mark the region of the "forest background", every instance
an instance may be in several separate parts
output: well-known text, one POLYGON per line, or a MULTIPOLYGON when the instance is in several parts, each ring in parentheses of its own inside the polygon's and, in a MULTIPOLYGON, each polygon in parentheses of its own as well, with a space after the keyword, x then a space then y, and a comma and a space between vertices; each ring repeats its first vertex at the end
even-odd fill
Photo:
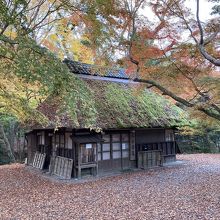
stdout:
MULTIPOLYGON (((181 127, 180 143, 184 152, 219 152, 220 90, 220 76, 219 72, 220 60, 219 40, 220 32, 220 0, 199 1, 153 0, 16 0, 0 0, 0 7, 0 144, 0 163, 6 163, 17 160, 22 160, 25 156, 25 138, 24 134, 31 120, 46 125, 48 122, 47 118, 38 111, 37 107, 48 97, 55 94, 64 100, 70 108, 75 106, 75 98, 69 99, 79 95, 77 91, 78 85, 62 61, 66 58, 99 66, 108 66, 123 67, 132 79, 142 83, 139 89, 147 88, 163 95, 187 112, 191 124, 181 127), (205 18, 201 14, 202 4, 208 4, 211 9, 210 16, 205 18), (195 10, 190 10, 193 4, 195 10)), ((91 104, 84 96, 85 100, 85 106, 91 104)))

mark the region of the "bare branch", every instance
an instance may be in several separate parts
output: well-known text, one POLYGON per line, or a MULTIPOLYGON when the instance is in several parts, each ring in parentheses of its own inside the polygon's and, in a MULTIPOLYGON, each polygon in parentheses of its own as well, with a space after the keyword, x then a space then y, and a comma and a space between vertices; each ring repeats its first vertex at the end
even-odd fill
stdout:
POLYGON ((197 0, 197 6, 196 17, 199 29, 200 33, 200 40, 199 44, 202 45, 203 45, 204 41, 204 35, 203 30, 200 19, 199 18, 199 8, 200 10, 199 4, 199 0, 197 0))
POLYGON ((217 36, 220 31, 220 25, 218 29, 219 30, 217 30, 210 36, 206 39, 204 40, 203 45, 205 46, 213 41, 217 36))
POLYGON ((220 66, 220 59, 217 59, 208 53, 205 49, 205 45, 207 45, 218 33, 214 34, 212 38, 211 38, 206 41, 204 41, 204 34, 203 30, 199 16, 199 0, 197 0, 197 10, 196 14, 197 22, 199 28, 200 34, 200 42, 198 44, 199 51, 200 51, 204 58, 216 66, 220 66))
POLYGON ((214 39, 218 34, 220 30, 220 26, 215 32, 215 33, 205 40, 204 37, 204 32, 199 16, 199 0, 197 0, 197 6, 196 17, 197 23, 199 30, 200 36, 200 40, 198 41, 196 37, 195 38, 193 30, 190 26, 189 23, 185 17, 183 13, 181 8, 179 6, 178 2, 175 2, 175 4, 178 9, 178 13, 175 11, 170 7, 169 10, 173 12, 172 13, 179 17, 184 23, 186 27, 189 31, 191 36, 197 45, 200 52, 205 59, 216 66, 220 66, 220 59, 216 58, 210 54, 205 50, 205 46, 213 41, 214 39))

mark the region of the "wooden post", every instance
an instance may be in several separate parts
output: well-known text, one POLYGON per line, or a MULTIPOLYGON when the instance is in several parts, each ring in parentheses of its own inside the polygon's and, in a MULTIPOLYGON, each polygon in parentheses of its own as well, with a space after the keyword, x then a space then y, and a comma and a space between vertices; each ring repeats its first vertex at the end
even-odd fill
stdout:
POLYGON ((123 155, 122 142, 122 136, 120 132, 120 144, 121 158, 121 170, 123 170, 123 155))
POLYGON ((81 176, 81 148, 79 144, 77 144, 78 152, 78 177, 80 180, 81 176))
POLYGON ((146 169, 146 165, 148 157, 147 152, 144 152, 143 155, 143 168, 146 169))
POLYGON ((138 155, 138 160, 137 158, 138 165, 139 170, 141 167, 142 156, 139 150, 138 155))
POLYGON ((72 139, 71 137, 72 141, 72 152, 73 156, 72 154, 73 164, 73 177, 76 178, 77 177, 76 172, 76 145, 74 141, 74 130, 72 130, 72 139))
MULTIPOLYGON (((54 169, 55 162, 56 152, 56 147, 52 145, 52 154, 49 167, 49 172, 51 175, 54 169)), ((55 141, 54 144, 55 146, 55 141)))
MULTIPOLYGON (((98 144, 96 142, 96 177, 98 174, 98 144)), ((101 143, 100 142, 100 144, 101 144, 101 143)))

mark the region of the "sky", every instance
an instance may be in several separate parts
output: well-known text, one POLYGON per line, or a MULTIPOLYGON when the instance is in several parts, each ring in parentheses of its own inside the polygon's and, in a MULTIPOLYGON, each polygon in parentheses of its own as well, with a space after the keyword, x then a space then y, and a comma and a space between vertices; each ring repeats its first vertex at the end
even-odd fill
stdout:
MULTIPOLYGON (((210 18, 211 18, 210 13, 211 13, 211 9, 214 4, 211 3, 206 0, 200 0, 200 14, 199 12, 200 18, 203 22, 204 21, 210 18)), ((194 0, 187 0, 187 2, 186 3, 189 8, 191 8, 192 11, 195 15, 196 11, 196 1, 194 0)))
MULTIPOLYGON (((206 21, 206 20, 211 18, 212 16, 210 15, 212 6, 215 4, 208 2, 208 0, 200 0, 200 13, 199 13, 201 21, 206 21)), ((191 10, 193 14, 196 14, 196 0, 186 0, 186 6, 191 10)), ((141 13, 149 18, 153 21, 154 19, 154 15, 150 8, 146 8, 142 10, 141 13)))
MULTIPOLYGON (((211 14, 212 8, 216 3, 214 4, 210 2, 207 1, 209 0, 200 0, 200 10, 199 15, 201 23, 202 22, 204 22, 212 18, 213 17, 211 14)), ((145 8, 140 10, 140 13, 145 16, 151 21, 153 26, 155 26, 157 25, 159 21, 155 15, 152 11, 150 7, 145 7, 145 8)), ((194 17, 196 21, 196 11, 197 5, 196 0, 186 0, 185 4, 188 9, 189 7, 189 9, 194 16, 194 17)), ((184 41, 189 40, 191 39, 192 41, 191 36, 188 40, 189 34, 190 34, 188 30, 186 31, 181 33, 182 39, 184 41)), ((164 41, 163 44, 165 43, 164 41)))

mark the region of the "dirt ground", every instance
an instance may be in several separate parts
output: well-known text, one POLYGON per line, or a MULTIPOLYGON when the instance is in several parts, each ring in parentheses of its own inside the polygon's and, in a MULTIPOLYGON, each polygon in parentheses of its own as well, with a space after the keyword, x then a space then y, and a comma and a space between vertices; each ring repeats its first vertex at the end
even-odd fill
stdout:
POLYGON ((60 181, 54 181, 19 164, 0 166, 0 219, 11 219, 15 220, 20 219, 79 219, 83 220, 92 219, 145 219, 149 220, 166 219, 174 219, 178 220, 187 219, 220 219, 220 154, 215 155, 207 154, 197 154, 193 155, 179 155, 178 160, 184 161, 174 166, 163 167, 150 170, 131 173, 125 173, 119 176, 102 178, 95 181, 83 183, 67 183, 60 181))

